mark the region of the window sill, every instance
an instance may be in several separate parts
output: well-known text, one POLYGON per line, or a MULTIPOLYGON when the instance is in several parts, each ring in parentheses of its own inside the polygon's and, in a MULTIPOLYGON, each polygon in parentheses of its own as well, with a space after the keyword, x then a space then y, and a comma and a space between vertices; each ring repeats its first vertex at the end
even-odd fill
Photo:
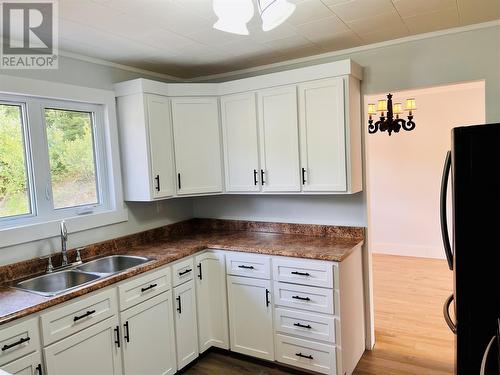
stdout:
MULTIPOLYGON (((17 226, 0 229, 0 248, 16 245, 33 241, 46 239, 60 235, 60 224, 61 220, 52 220, 39 223, 21 224, 17 226)), ((80 216, 75 216, 64 218, 68 229, 68 233, 73 233, 97 228, 126 221, 128 220, 128 211, 125 209, 118 209, 120 210, 106 211, 80 216)))

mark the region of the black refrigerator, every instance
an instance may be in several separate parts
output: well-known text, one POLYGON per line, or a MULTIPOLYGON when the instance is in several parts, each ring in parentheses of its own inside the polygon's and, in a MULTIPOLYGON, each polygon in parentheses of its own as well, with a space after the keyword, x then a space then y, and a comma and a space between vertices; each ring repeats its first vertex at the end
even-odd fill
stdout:
POLYGON ((453 272, 453 293, 445 302, 443 309, 446 322, 455 335, 455 372, 459 375, 499 375, 498 329, 500 314, 500 241, 498 237, 500 233, 500 124, 483 125, 459 127, 452 129, 451 151, 447 154, 442 178, 441 197, 441 227, 446 255, 449 267, 453 272), (452 214, 447 218, 447 199, 449 182, 451 182, 452 214), (450 237, 448 227, 453 229, 450 237))

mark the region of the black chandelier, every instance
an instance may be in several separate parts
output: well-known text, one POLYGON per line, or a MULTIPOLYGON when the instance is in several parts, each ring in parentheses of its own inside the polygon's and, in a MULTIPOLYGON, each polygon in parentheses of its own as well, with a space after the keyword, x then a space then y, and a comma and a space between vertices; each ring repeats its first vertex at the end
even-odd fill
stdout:
POLYGON ((382 132, 387 131, 390 137, 392 132, 398 133, 402 127, 406 132, 415 129, 416 125, 413 119, 413 115, 412 111, 416 109, 416 102, 414 98, 406 100, 406 109, 408 112, 408 121, 407 121, 398 117, 403 112, 401 103, 392 104, 392 94, 387 94, 387 100, 379 100, 376 109, 375 104, 368 104, 368 112, 369 116, 368 125, 369 123, 368 130, 370 134, 373 134, 380 130, 382 132), (377 115, 377 112, 380 112, 380 119, 374 123, 371 115, 377 115), (385 116, 385 112, 387 112, 387 116, 385 116))

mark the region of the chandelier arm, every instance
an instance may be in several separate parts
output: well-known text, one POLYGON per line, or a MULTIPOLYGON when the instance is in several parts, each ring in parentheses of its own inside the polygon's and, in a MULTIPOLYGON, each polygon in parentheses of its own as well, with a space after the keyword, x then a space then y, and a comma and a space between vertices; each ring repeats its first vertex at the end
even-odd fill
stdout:
POLYGON ((379 121, 377 121, 374 125, 373 120, 369 120, 369 124, 368 128, 369 134, 372 134, 376 133, 379 129, 379 121))
POLYGON ((411 131, 411 130, 415 129, 416 125, 414 121, 413 123, 413 116, 408 116, 408 121, 403 124, 403 129, 407 131, 411 131))

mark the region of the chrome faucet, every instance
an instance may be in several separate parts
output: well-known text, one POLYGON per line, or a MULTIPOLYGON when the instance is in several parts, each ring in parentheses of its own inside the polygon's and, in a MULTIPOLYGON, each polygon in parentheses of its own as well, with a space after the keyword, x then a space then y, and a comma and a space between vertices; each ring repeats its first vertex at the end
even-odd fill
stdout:
POLYGON ((60 230, 61 244, 62 262, 62 266, 67 266, 68 264, 67 247, 68 235, 65 221, 63 220, 60 224, 60 230))

